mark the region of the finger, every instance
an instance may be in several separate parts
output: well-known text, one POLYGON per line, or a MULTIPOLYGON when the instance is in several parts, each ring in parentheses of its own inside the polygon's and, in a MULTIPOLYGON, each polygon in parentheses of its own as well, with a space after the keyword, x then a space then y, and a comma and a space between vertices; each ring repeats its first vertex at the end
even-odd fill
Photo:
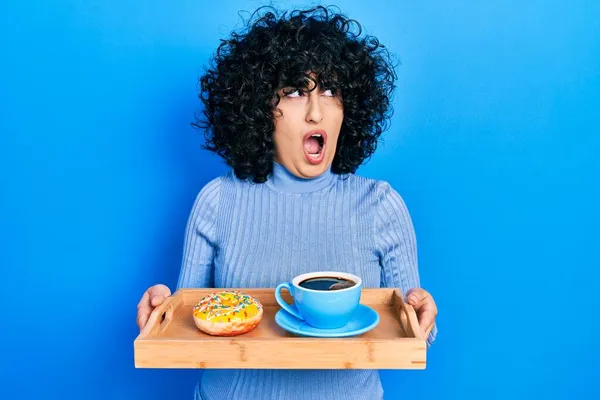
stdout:
POLYGON ((159 284, 152 287, 145 291, 137 306, 138 310, 137 323, 140 330, 145 326, 153 309, 164 302, 167 297, 171 295, 170 289, 165 285, 159 284))
POLYGON ((146 290, 138 303, 137 307, 138 311, 136 322, 140 330, 145 326, 150 315, 152 310, 151 299, 151 288, 146 290))
POLYGON ((419 288, 413 288, 415 289, 411 289, 408 293, 407 299, 408 303, 415 307, 416 307, 423 304, 429 296, 429 293, 423 289, 419 288))
POLYGON ((433 311, 434 319, 437 314, 437 306, 432 296, 426 291, 422 289, 415 289, 408 297, 408 301, 414 308, 418 313, 422 313, 425 310, 429 310, 433 311))
POLYGON ((171 291, 167 286, 162 284, 159 284, 152 287, 148 290, 150 298, 150 302, 153 307, 160 305, 167 297, 171 295, 171 291))
POLYGON ((433 325, 435 321, 435 312, 431 306, 428 307, 429 304, 426 304, 421 310, 419 314, 419 324, 422 329, 425 332, 430 329, 433 325))
POLYGON ((138 311, 137 322, 139 329, 142 330, 146 324, 151 313, 151 309, 148 307, 141 307, 138 311))
POLYGON ((429 336, 433 329, 435 325, 435 322, 436 314, 434 311, 433 315, 433 319, 431 323, 424 329, 426 339, 429 336))
POLYGON ((162 295, 159 294, 157 295, 152 296, 150 303, 152 307, 156 307, 163 303, 163 302, 165 299, 166 298, 162 295))
POLYGON ((146 290, 144 293, 137 306, 138 310, 143 307, 147 307, 150 306, 150 294, 149 290, 146 290))
POLYGON ((158 284, 153 286, 147 291, 149 291, 151 296, 159 294, 168 297, 171 293, 170 289, 165 285, 163 284, 158 284))
POLYGON ((136 322, 140 330, 142 330, 146 323, 148 318, 150 302, 150 295, 148 290, 144 292, 144 293, 137 305, 137 311, 138 309, 137 315, 136 322))

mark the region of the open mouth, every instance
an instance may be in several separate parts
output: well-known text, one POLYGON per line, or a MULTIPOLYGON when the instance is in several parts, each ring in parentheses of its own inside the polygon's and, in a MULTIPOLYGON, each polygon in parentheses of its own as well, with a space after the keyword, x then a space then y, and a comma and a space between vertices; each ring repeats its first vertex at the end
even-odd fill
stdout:
POLYGON ((308 161, 313 164, 319 163, 323 159, 325 151, 324 152, 327 138, 325 131, 321 130, 315 130, 307 133, 304 137, 303 145, 304 149, 305 155, 308 161))

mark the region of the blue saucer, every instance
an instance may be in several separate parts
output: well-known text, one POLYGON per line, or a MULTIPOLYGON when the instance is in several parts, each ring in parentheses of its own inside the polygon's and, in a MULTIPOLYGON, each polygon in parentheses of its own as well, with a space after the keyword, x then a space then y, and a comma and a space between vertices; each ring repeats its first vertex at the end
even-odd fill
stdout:
POLYGON ((331 329, 320 329, 311 326, 282 309, 277 312, 275 316, 276 323, 282 328, 289 332, 304 336, 329 338, 350 337, 359 335, 368 331, 374 328, 378 325, 380 318, 377 312, 371 308, 360 303, 347 325, 341 328, 331 329))

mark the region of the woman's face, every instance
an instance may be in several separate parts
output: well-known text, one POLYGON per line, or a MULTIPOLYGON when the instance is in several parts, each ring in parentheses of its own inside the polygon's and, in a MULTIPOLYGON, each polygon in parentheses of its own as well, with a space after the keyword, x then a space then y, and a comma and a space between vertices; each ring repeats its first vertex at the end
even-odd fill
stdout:
MULTIPOLYGON (((275 148, 275 160, 293 174, 302 178, 312 178, 320 175, 330 168, 336 151, 337 143, 343 119, 343 107, 339 95, 319 87, 314 90, 305 92, 297 90, 290 93, 293 89, 289 88, 282 88, 277 92, 281 98, 278 107, 281 113, 275 113, 275 130, 274 134, 275 148)), ((315 84, 310 81, 309 91, 315 84)))

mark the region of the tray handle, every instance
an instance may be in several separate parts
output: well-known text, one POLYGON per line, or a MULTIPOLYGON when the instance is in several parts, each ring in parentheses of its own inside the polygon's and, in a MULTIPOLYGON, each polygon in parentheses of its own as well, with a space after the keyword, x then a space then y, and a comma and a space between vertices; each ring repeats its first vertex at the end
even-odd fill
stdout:
POLYGON ((164 330, 171 321, 173 316, 176 303, 175 301, 176 297, 174 294, 166 298, 163 303, 154 309, 150 315, 146 324, 140 332, 139 336, 140 338, 159 334, 164 331, 164 330))
POLYGON ((420 327, 416 313, 413 307, 409 303, 404 302, 402 293, 400 289, 395 289, 394 292, 393 300, 396 311, 400 320, 401 325, 403 329, 408 336, 423 340, 424 335, 420 327))

